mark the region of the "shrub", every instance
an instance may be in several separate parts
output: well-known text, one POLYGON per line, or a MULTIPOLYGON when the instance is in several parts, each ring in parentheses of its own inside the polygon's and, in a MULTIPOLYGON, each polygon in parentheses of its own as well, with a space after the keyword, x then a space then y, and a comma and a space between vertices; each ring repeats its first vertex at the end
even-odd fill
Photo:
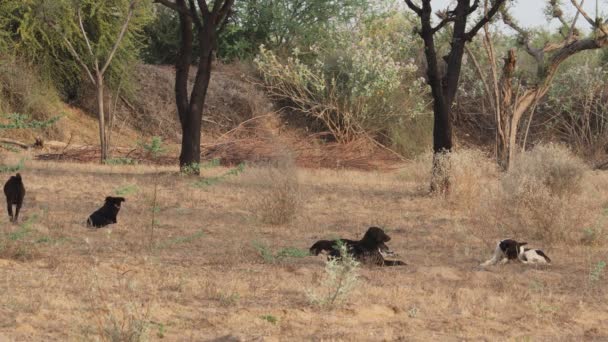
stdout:
POLYGON ((580 159, 576 158, 566 149, 558 145, 539 145, 532 150, 518 155, 511 169, 495 181, 486 181, 480 192, 480 199, 475 208, 477 218, 481 224, 488 226, 483 231, 494 230, 495 234, 517 236, 523 239, 534 239, 550 242, 580 242, 585 229, 597 221, 601 204, 586 193, 584 179, 587 168, 580 159))
POLYGON ((268 224, 277 225, 288 223, 296 216, 300 202, 300 195, 297 171, 293 161, 290 157, 285 157, 271 165, 267 166, 261 168, 258 180, 260 187, 260 191, 252 203, 254 211, 258 214, 258 218, 263 222, 268 224))
POLYGON ((554 134, 562 141, 569 144, 576 152, 589 158, 603 156, 608 146, 608 82, 606 78, 608 71, 607 66, 595 66, 600 64, 587 56, 585 60, 573 65, 557 75, 547 95, 546 100, 541 109, 550 116, 550 125, 543 125, 551 128, 554 134))
POLYGON ((339 241, 339 248, 342 257, 340 259, 332 258, 327 261, 325 266, 326 278, 322 281, 321 293, 316 293, 312 291, 307 291, 307 295, 311 303, 324 307, 328 307, 343 302, 356 286, 358 282, 359 263, 348 252, 347 246, 339 241))
POLYGON ((583 161, 576 157, 566 148, 560 145, 552 144, 536 146, 531 152, 523 153, 516 157, 515 163, 504 179, 506 189, 510 191, 514 191, 513 195, 516 196, 518 191, 532 190, 537 187, 544 187, 553 195, 560 197, 576 195, 580 191, 582 178, 587 168, 583 161))
MULTIPOLYGON (((413 119, 423 116, 431 117, 427 107, 427 88, 412 58, 405 62, 413 53, 403 47, 415 47, 413 38, 403 30, 407 23, 405 19, 395 20, 403 25, 388 25, 393 17, 359 22, 353 27, 344 27, 336 30, 330 41, 322 41, 305 52, 295 49, 291 55, 284 59, 262 46, 255 62, 267 92, 272 98, 297 114, 305 115, 316 122, 321 122, 324 129, 330 131, 337 141, 346 142, 367 134, 375 137, 380 141, 388 139, 391 145, 397 140, 406 140, 401 129, 405 127, 415 127, 413 119)), ((424 129, 429 129, 428 125, 420 125, 424 129)))

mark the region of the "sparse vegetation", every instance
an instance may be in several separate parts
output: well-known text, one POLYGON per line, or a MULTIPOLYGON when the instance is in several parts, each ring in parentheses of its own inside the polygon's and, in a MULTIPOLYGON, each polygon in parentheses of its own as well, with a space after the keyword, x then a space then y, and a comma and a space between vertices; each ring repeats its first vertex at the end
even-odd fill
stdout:
POLYGON ((338 240, 338 245, 341 257, 340 259, 334 258, 329 259, 326 263, 325 268, 326 278, 322 281, 320 293, 311 290, 307 290, 307 295, 311 303, 323 307, 331 307, 335 305, 340 304, 347 299, 358 283, 359 264, 352 255, 349 254, 347 246, 338 240))
POLYGON ((179 340, 527 340, 604 340, 608 301, 606 285, 608 183, 606 50, 608 35, 598 11, 580 12, 576 30, 558 1, 547 1, 547 15, 561 25, 532 30, 518 26, 505 10, 531 1, 447 1, 447 8, 436 8, 437 1, 396 1, 340 0, 256 1, 115 0, 0 0, 0 176, 21 172, 27 191, 19 225, 7 223, 6 209, 0 217, 0 294, 0 336, 0 340, 118 341, 179 340), (371 225, 391 227, 389 249, 409 264, 400 268, 359 265, 341 245, 343 259, 309 255, 309 246, 318 239, 357 238, 371 225), (488 257, 500 239, 511 237, 548 252, 552 267, 511 263, 481 270, 475 266, 488 257), (116 223, 100 229, 84 229, 86 216, 108 195, 126 196, 116 223), (112 134, 112 157, 100 164, 98 118, 103 118, 112 134), (507 24, 474 25, 494 16, 507 24), (124 33, 123 42, 113 51, 113 43, 124 33), (500 2, 510 5, 496 17, 500 2), (438 194, 429 197, 429 180, 438 194))
POLYGON ((260 193, 253 198, 249 205, 252 210, 257 213, 258 217, 262 222, 273 225, 278 225, 287 223, 294 219, 298 211, 300 204, 301 198, 298 181, 297 171, 290 158, 286 157, 279 160, 273 165, 263 167, 256 172, 256 181, 260 186, 260 193))

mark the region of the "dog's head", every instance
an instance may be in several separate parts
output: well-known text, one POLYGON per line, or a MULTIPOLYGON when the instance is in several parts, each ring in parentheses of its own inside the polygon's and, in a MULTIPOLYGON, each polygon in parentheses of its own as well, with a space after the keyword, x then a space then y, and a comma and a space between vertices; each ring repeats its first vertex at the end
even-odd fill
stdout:
POLYGON ((11 176, 10 179, 10 180, 15 182, 20 183, 22 182, 22 179, 20 173, 16 173, 16 175, 15 176, 11 176))
POLYGON ((523 246, 527 245, 527 242, 519 242, 515 240, 511 239, 506 239, 499 242, 499 246, 503 253, 510 259, 515 259, 521 254, 525 251, 523 246))
POLYGON ((119 208, 121 207, 121 203, 126 201, 125 198, 121 197, 113 197, 109 196, 105 198, 105 203, 113 206, 117 208, 119 208))
POLYGON ((389 241, 392 239, 380 228, 378 227, 370 227, 366 232, 362 240, 363 241, 365 241, 369 243, 374 243, 375 245, 379 245, 389 241))

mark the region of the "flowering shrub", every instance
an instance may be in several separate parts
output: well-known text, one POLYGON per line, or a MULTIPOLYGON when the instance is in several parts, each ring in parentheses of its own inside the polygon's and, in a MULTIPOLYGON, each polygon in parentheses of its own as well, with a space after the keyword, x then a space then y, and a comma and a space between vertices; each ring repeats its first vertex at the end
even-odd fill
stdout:
POLYGON ((338 141, 346 142, 364 134, 390 136, 391 130, 418 116, 429 116, 428 107, 427 89, 412 59, 408 58, 408 47, 414 46, 414 39, 400 26, 388 21, 379 24, 380 19, 368 21, 359 21, 354 27, 344 27, 336 31, 330 42, 320 42, 305 51, 295 50, 285 58, 281 58, 271 51, 262 46, 256 59, 255 64, 260 73, 264 86, 271 97, 296 112, 320 120, 338 141))

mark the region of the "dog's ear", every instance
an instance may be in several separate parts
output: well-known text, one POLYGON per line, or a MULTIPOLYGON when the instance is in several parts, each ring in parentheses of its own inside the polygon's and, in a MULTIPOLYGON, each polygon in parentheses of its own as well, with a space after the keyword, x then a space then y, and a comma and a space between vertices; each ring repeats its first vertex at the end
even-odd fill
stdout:
POLYGON ((517 244, 520 246, 523 246, 529 244, 526 242, 522 242, 517 244))
POLYGON ((105 199, 105 202, 111 202, 113 197, 109 196, 108 195, 105 199))
POLYGON ((126 199, 123 197, 114 197, 115 201, 120 202, 126 202, 126 199))

